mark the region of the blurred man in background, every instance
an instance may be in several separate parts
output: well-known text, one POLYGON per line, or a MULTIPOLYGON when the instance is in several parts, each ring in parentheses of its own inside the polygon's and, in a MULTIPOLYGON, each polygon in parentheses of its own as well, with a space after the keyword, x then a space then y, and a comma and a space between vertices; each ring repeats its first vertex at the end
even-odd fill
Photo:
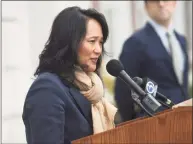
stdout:
MULTIPOLYGON (((177 32, 175 30, 172 24, 172 18, 174 11, 176 7, 176 1, 145 1, 145 8, 148 14, 149 19, 145 26, 136 32, 128 38, 125 42, 120 56, 120 61, 124 64, 125 70, 132 78, 137 76, 142 78, 147 77, 155 81, 158 85, 158 91, 169 98, 176 104, 186 100, 189 98, 188 93, 188 63, 187 46, 185 37, 177 32)), ((125 121, 133 119, 144 114, 144 112, 140 111, 136 112, 134 109, 134 105, 133 101, 131 97, 131 92, 129 89, 121 80, 117 79, 115 85, 115 99, 121 115, 123 121, 125 121)))

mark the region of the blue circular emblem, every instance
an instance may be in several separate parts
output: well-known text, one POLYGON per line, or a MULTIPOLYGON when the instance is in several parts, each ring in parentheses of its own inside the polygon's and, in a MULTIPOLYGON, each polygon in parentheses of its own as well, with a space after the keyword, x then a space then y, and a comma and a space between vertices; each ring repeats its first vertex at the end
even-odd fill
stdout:
POLYGON ((151 94, 154 92, 155 88, 154 89, 154 84, 152 82, 148 82, 146 86, 147 92, 151 94))

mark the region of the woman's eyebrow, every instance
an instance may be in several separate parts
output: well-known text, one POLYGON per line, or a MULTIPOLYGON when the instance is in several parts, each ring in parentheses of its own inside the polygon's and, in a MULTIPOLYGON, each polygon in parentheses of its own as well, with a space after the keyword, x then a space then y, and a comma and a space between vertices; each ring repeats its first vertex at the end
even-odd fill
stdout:
POLYGON ((101 38, 99 39, 103 40, 103 37, 97 36, 89 36, 86 38, 96 38, 94 39, 101 38))

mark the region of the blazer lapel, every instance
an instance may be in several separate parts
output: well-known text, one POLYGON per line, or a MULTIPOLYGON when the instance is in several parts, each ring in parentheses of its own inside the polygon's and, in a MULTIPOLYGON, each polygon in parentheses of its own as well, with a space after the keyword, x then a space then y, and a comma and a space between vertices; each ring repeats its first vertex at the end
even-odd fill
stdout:
POLYGON ((151 32, 152 38, 151 36, 151 41, 154 41, 155 45, 156 44, 155 48, 158 47, 161 47, 158 49, 159 48, 156 49, 156 53, 159 53, 157 54, 162 55, 166 57, 172 68, 173 64, 172 63, 172 58, 168 52, 167 51, 160 38, 154 29, 149 22, 148 24, 147 22, 147 26, 146 24, 147 29, 150 29, 147 31, 151 32), (152 40, 153 37, 154 40, 152 40))
POLYGON ((185 80, 185 73, 188 69, 187 70, 188 66, 188 53, 186 48, 186 44, 185 41, 181 40, 180 37, 176 31, 175 30, 175 35, 180 44, 180 46, 183 52, 184 58, 184 63, 185 67, 184 68, 183 81, 185 80))
POLYGON ((91 104, 78 90, 72 87, 71 86, 70 91, 71 95, 74 100, 76 105, 80 111, 86 119, 91 126, 92 128, 92 121, 91 108, 91 104))
MULTIPOLYGON (((169 63, 169 65, 173 74, 175 77, 176 82, 178 83, 177 77, 174 70, 172 61, 172 57, 170 55, 167 51, 160 38, 154 29, 149 22, 148 24, 147 22, 146 27, 148 30, 149 28, 149 32, 150 30, 152 37, 150 37, 155 39, 153 40, 154 42, 155 43, 161 48, 157 49, 156 50, 159 55, 167 56, 166 57, 169 63)), ((181 45, 181 47, 184 53, 184 51, 183 44, 181 43, 176 32, 175 33, 175 34, 177 38, 181 45)))

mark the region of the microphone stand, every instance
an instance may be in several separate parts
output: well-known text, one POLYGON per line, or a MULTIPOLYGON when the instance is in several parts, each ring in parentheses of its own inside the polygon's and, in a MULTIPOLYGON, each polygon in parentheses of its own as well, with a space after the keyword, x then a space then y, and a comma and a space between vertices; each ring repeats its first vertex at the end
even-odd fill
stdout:
POLYGON ((166 106, 167 104, 170 108, 171 107, 175 105, 170 99, 167 99, 167 97, 157 91, 157 95, 160 96, 158 98, 163 100, 164 102, 165 100, 166 106))
POLYGON ((157 101, 161 103, 161 104, 169 109, 172 108, 172 107, 166 104, 160 100, 157 99, 157 101))
POLYGON ((153 113, 152 115, 142 104, 139 98, 139 97, 135 92, 131 91, 131 96, 134 101, 147 113, 150 117, 153 117, 153 113))

